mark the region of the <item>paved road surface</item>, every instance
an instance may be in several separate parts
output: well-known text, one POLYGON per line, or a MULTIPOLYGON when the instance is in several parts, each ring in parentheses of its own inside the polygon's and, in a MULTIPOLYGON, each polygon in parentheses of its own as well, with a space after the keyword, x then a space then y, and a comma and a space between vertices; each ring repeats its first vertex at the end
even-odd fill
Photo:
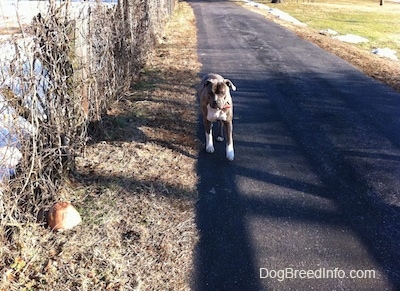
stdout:
MULTIPOLYGON (((225 157, 223 144, 217 144, 215 154, 200 153, 198 164, 200 197, 197 207, 197 222, 202 236, 196 254, 194 290, 397 290, 400 286, 400 95, 389 88, 365 76, 346 62, 299 38, 291 32, 232 2, 207 2, 190 0, 197 19, 198 33, 198 55, 203 66, 202 73, 217 72, 232 80, 238 89, 233 95, 235 106, 234 134, 236 156, 234 162, 228 162, 225 157), (302 270, 309 271, 308 276, 319 277, 306 279, 302 270)), ((199 137, 205 138, 199 124, 199 137)))

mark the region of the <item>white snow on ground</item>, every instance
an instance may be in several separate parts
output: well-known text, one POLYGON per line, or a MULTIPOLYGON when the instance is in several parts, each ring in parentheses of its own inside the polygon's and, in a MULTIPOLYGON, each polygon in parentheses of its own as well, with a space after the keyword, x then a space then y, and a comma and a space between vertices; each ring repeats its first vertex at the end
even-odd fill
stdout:
POLYGON ((377 49, 373 49, 372 52, 374 54, 394 60, 398 60, 397 53, 396 51, 389 48, 375 48, 377 49))
POLYGON ((369 42, 369 40, 363 37, 357 35, 351 34, 345 34, 347 35, 342 35, 334 36, 333 38, 344 42, 356 44, 359 43, 369 42))
POLYGON ((26 25, 31 23, 34 16, 35 16, 39 13, 46 13, 48 6, 48 1, 28 1, 6 0, 0 0, 0 27, 17 27, 20 25, 26 25))
MULTIPOLYGON (((17 0, 0 0, 0 27, 17 27, 21 24, 22 25, 26 25, 31 23, 33 18, 39 13, 46 14, 49 4, 49 0, 43 1, 17 0)), ((86 1, 82 0, 72 0, 71 7, 77 10, 89 5, 97 5, 95 0, 86 1)), ((103 0, 102 4, 110 7, 116 4, 117 0, 103 0)), ((56 3, 63 2, 57 0, 56 3)))
POLYGON ((275 8, 271 8, 268 6, 264 4, 262 4, 249 0, 243 0, 246 4, 247 5, 258 8, 264 10, 277 17, 281 19, 292 23, 296 25, 303 26, 307 26, 307 25, 301 22, 287 13, 275 8))
POLYGON ((6 146, 2 146, 4 147, 0 147, 0 181, 2 181, 6 179, 8 179, 13 175, 15 174, 15 168, 18 164, 20 159, 22 158, 22 154, 19 150, 18 148, 14 147, 6 146))
MULTIPOLYGON (((14 28, 32 24, 31 23, 34 17, 39 13, 45 15, 48 9, 49 1, 7 0, 0 0, 0 27, 2 35, 0 35, 0 183, 14 175, 16 165, 22 157, 22 153, 20 152, 21 140, 34 133, 35 128, 26 120, 17 114, 14 108, 10 107, 4 96, 1 92, 1 88, 9 88, 17 96, 21 97, 25 102, 25 106, 32 108, 33 96, 38 96, 44 101, 45 91, 48 86, 48 82, 42 73, 43 68, 39 60, 33 62, 34 42, 33 37, 28 36, 16 35, 12 36, 7 34, 8 28, 11 32, 14 28), (13 73, 10 68, 10 64, 16 60, 20 61, 17 66, 23 67, 23 72, 13 73), (23 84, 28 80, 34 80, 35 84, 34 92, 28 92, 29 88, 23 84)), ((86 9, 91 5, 98 5, 92 1, 83 3, 75 0, 71 5, 74 14, 78 16, 81 11, 86 9)), ((33 106, 40 114, 42 119, 46 119, 43 108, 38 105, 33 106)), ((106 0, 104 5, 111 6, 116 3, 116 0, 106 0)))
MULTIPOLYGON (((22 155, 19 150, 20 146, 20 139, 33 133, 33 126, 26 120, 17 114, 14 108, 10 106, 1 92, 1 88, 10 88, 15 95, 25 96, 24 87, 22 84, 21 77, 13 76, 11 73, 8 65, 16 54, 15 48, 16 46, 20 49, 26 45, 25 40, 19 39, 15 45, 11 41, 3 42, 0 46, 0 181, 8 178, 14 174, 14 169, 22 155)), ((22 60, 23 63, 28 64, 27 60, 22 60)), ((29 65, 24 68, 29 71, 29 65)), ((23 73, 28 76, 28 71, 23 73)), ((24 100, 29 103, 29 98, 24 100)))
POLYGON ((320 30, 319 33, 323 35, 334 36, 334 35, 338 35, 338 32, 334 30, 330 29, 323 29, 325 30, 320 30))

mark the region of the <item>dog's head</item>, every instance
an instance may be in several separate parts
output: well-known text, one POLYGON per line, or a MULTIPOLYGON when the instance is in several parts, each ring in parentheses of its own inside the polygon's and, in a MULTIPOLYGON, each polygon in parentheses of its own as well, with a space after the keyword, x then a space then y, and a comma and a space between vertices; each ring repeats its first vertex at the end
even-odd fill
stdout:
POLYGON ((231 100, 230 89, 234 90, 235 92, 236 88, 232 82, 228 79, 219 80, 211 78, 205 81, 204 84, 207 93, 208 103, 212 108, 217 109, 223 109, 230 105, 231 100))

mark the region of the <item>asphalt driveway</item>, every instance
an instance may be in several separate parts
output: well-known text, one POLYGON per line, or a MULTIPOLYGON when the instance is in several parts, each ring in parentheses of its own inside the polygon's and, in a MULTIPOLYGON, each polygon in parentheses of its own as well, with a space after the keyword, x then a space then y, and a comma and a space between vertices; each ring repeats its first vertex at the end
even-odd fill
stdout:
MULTIPOLYGON (((208 155, 204 150, 200 153, 198 164, 200 198, 197 207, 197 221, 201 237, 196 254, 194 290, 398 290, 400 283, 400 95, 388 87, 364 75, 346 62, 308 42, 301 39, 291 32, 232 2, 224 1, 190 1, 196 15, 198 31, 198 55, 203 66, 202 73, 216 72, 233 81, 237 88, 233 94, 235 119, 234 124, 235 159, 232 163, 225 159, 224 144, 216 144, 216 152, 208 155)), ((204 135, 199 121, 199 137, 204 141, 204 135)))

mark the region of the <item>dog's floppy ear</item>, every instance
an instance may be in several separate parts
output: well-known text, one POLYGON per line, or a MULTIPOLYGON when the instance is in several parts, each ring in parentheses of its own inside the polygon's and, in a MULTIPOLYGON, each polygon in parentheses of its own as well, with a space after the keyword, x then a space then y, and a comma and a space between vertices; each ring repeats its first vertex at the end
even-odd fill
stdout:
POLYGON ((207 79, 204 83, 204 87, 207 87, 208 85, 213 83, 211 79, 207 79))
POLYGON ((228 79, 224 79, 225 84, 231 89, 234 91, 236 91, 236 88, 234 84, 228 79))

